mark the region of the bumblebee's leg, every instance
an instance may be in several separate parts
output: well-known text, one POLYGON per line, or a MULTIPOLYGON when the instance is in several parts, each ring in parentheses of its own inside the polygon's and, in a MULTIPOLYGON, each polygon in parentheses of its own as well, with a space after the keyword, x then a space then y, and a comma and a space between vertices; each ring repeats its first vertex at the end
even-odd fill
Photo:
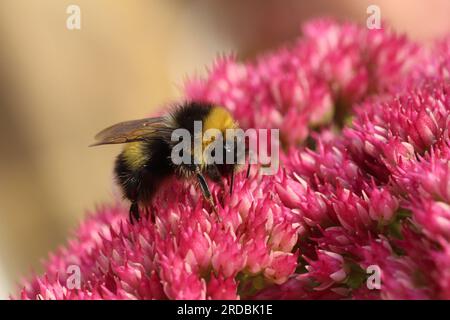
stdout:
POLYGON ((246 179, 248 179, 250 175, 250 171, 251 167, 250 166, 252 157, 250 153, 250 149, 249 145, 246 145, 245 148, 245 153, 247 162, 247 166, 246 179))
POLYGON ((204 197, 210 204, 214 212, 217 214, 217 212, 215 204, 206 180, 200 171, 199 168, 196 168, 196 176, 200 186, 200 188, 204 197))
POLYGON ((139 220, 139 207, 137 201, 132 201, 129 212, 129 215, 130 223, 133 224, 139 220))
POLYGON ((155 223, 155 210, 153 206, 154 205, 151 205, 146 207, 146 212, 147 218, 149 218, 152 223, 155 223))
POLYGON ((233 170, 231 174, 230 187, 230 197, 233 193, 234 184, 235 176, 235 171, 233 170))

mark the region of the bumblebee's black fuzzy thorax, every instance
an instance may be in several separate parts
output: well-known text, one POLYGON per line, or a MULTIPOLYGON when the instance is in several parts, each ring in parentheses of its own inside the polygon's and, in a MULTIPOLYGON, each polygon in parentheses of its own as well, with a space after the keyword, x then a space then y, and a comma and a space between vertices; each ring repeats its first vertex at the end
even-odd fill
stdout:
POLYGON ((211 104, 194 102, 188 102, 182 105, 177 108, 172 112, 172 116, 174 124, 177 128, 183 128, 187 130, 192 133, 194 132, 194 121, 203 121, 211 111, 213 107, 211 104))

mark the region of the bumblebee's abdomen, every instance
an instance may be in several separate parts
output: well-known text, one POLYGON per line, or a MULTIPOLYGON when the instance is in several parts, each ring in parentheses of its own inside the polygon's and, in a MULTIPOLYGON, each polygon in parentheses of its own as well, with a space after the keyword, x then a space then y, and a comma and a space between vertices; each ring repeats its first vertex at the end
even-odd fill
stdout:
POLYGON ((122 155, 123 159, 126 163, 127 166, 133 169, 138 169, 145 165, 149 159, 149 155, 146 149, 146 144, 143 142, 133 142, 125 145, 124 150, 123 148, 122 155))
POLYGON ((136 145, 127 145, 121 154, 117 157, 115 167, 115 173, 117 182, 121 186, 124 196, 133 202, 144 202, 149 201, 163 181, 168 177, 173 174, 173 168, 170 159, 170 147, 165 141, 159 140, 153 140, 151 141, 145 141, 136 143, 136 145))

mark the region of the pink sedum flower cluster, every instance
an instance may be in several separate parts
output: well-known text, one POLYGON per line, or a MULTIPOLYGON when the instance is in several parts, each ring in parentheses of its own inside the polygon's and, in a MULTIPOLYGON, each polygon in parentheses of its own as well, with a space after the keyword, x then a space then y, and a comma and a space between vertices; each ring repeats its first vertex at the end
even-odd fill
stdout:
POLYGON ((30 299, 450 299, 450 37, 430 46, 420 45, 388 29, 370 30, 351 23, 340 24, 330 20, 317 20, 304 25, 302 36, 293 44, 263 55, 251 62, 240 62, 231 57, 218 59, 205 79, 191 79, 186 85, 186 99, 214 102, 228 108, 245 128, 280 128, 282 143, 281 165, 278 174, 264 176, 254 167, 249 178, 243 173, 237 174, 233 196, 214 185, 212 191, 217 202, 219 219, 213 214, 197 190, 188 182, 174 181, 159 192, 151 205, 156 214, 155 223, 145 218, 133 226, 127 221, 127 206, 119 202, 100 208, 83 222, 71 241, 47 260, 44 275, 32 277, 15 298, 30 299), (381 287, 369 289, 367 267, 376 266, 381 272, 381 287), (79 289, 68 286, 68 268, 74 265, 80 267, 81 281, 79 289))

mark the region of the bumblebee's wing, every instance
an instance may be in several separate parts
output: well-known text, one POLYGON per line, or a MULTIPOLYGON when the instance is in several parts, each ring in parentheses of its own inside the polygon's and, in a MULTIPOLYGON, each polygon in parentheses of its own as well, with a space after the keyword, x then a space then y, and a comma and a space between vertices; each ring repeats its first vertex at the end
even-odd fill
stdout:
POLYGON ((154 137, 158 137, 162 134, 164 136, 172 131, 167 125, 164 117, 155 117, 153 118, 149 118, 127 121, 115 124, 99 132, 95 137, 96 142, 89 146, 95 146, 107 144, 116 144, 140 141, 154 137))

